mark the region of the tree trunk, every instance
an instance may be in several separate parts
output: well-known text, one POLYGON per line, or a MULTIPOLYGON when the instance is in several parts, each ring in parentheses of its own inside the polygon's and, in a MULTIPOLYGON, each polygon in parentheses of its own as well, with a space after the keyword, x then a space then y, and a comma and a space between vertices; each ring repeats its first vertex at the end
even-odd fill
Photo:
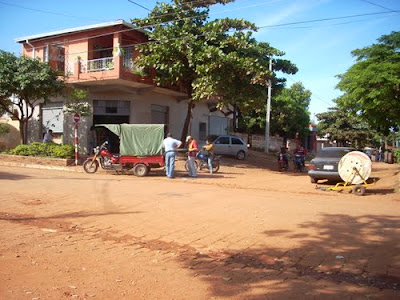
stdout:
POLYGON ((194 101, 190 99, 188 102, 186 118, 182 129, 181 138, 182 143, 185 143, 187 134, 188 134, 188 130, 191 123, 192 117, 192 113, 194 105, 194 101))
POLYGON ((25 144, 27 143, 26 132, 26 124, 25 126, 26 122, 25 121, 20 119, 19 122, 20 139, 21 144, 25 144))

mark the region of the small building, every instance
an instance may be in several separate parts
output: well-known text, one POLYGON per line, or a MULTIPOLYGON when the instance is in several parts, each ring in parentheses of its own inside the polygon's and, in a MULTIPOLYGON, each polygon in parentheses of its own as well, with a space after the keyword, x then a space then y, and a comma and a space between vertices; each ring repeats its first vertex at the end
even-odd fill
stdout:
MULTIPOLYGON (((89 117, 83 117, 79 126, 80 152, 87 153, 103 136, 94 135, 90 129, 93 125, 102 123, 165 124, 168 131, 172 133, 174 137, 180 138, 183 124, 186 117, 187 107, 187 95, 177 87, 160 87, 155 84, 152 76, 147 77, 141 76, 140 70, 135 64, 134 60, 139 54, 136 45, 147 41, 147 33, 122 20, 62 30, 17 38, 16 41, 22 45, 22 54, 49 63, 51 67, 59 71, 61 76, 65 76, 65 81, 68 86, 87 90, 90 103, 93 109, 93 115, 89 117)), ((35 118, 29 123, 28 141, 41 141, 43 136, 47 129, 52 129, 54 137, 65 143, 72 144, 74 139, 74 127, 73 116, 64 114, 63 110, 66 99, 61 96, 39 106, 35 110, 35 118)), ((232 118, 215 109, 215 103, 209 102, 196 103, 190 128, 188 133, 200 140, 205 140, 207 135, 214 134, 226 134, 232 123, 232 118)))

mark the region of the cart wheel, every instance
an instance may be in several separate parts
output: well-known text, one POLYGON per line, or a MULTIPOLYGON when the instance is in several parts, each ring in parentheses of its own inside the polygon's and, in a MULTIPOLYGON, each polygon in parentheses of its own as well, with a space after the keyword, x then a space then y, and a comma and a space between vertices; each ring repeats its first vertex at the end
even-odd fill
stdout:
POLYGON ((144 164, 140 163, 136 165, 135 165, 133 169, 134 176, 135 175, 139 177, 142 177, 147 175, 149 171, 149 168, 144 164))
POLYGON ((365 194, 366 188, 362 185, 356 185, 352 188, 352 192, 356 195, 361 196, 365 194))

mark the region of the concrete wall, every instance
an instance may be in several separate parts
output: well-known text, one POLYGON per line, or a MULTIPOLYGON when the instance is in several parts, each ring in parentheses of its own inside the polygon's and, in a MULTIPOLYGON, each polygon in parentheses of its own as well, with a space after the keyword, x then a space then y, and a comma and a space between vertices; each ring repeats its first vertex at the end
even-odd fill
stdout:
MULTIPOLYGON (((265 145, 265 136, 263 135, 257 134, 253 134, 249 135, 245 133, 231 133, 233 134, 240 137, 252 147, 250 148, 260 149, 264 149, 265 145)), ((269 150, 273 152, 278 152, 282 146, 283 144, 283 137, 275 136, 270 136, 270 145, 269 150)), ((296 140, 294 139, 288 139, 286 143, 286 148, 287 146, 288 151, 292 151, 296 148, 297 144, 296 140)))
POLYGON ((2 151, 12 149, 16 147, 16 146, 20 144, 19 122, 6 117, 7 118, 0 118, 0 123, 4 123, 9 125, 9 132, 4 134, 0 134, 0 151, 2 151))

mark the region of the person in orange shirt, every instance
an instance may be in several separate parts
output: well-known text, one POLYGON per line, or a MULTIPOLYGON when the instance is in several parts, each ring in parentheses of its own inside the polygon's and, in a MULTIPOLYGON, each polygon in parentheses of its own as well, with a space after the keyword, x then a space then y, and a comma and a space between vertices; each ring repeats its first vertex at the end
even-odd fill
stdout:
POLYGON ((188 158, 188 175, 191 177, 196 178, 197 176, 197 170, 195 162, 195 160, 198 150, 198 145, 196 140, 191 136, 187 136, 186 141, 188 144, 188 154, 187 152, 188 158))

